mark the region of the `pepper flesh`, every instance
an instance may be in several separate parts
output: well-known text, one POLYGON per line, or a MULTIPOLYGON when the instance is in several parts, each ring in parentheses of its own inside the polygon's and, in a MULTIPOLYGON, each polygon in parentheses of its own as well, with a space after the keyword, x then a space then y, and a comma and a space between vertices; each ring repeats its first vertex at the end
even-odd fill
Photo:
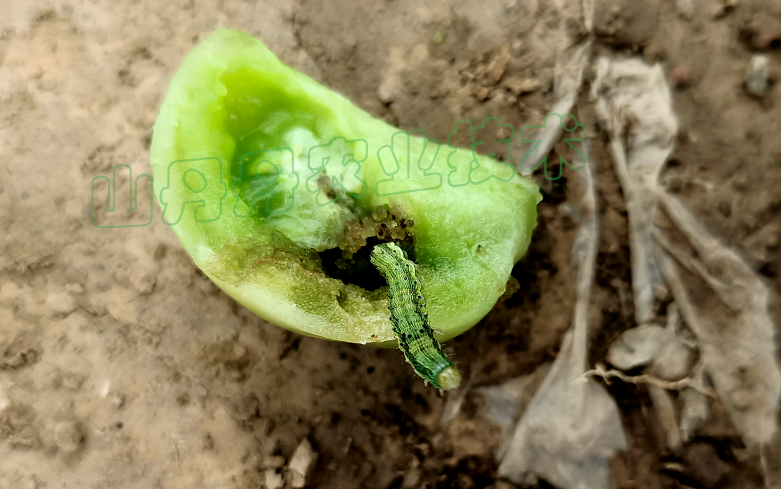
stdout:
MULTIPOLYGON (((318 252, 334 248, 347 222, 370 214, 379 204, 398 207, 415 223, 412 235, 418 275, 427 293, 430 326, 443 332, 443 342, 469 329, 488 313, 504 290, 513 266, 526 251, 536 220, 536 206, 542 197, 533 181, 514 174, 508 182, 492 178, 478 184, 450 185, 453 161, 472 161, 472 150, 439 146, 416 136, 407 136, 352 104, 349 100, 280 62, 260 41, 244 33, 220 28, 188 55, 173 80, 154 128, 151 152, 155 193, 171 227, 195 262, 220 288, 258 315, 279 326, 311 336, 358 343, 396 344, 388 314, 387 289, 367 290, 326 275, 318 252), (393 192, 379 193, 393 168, 380 150, 388 145, 399 169, 418 154, 431 155, 431 167, 424 171, 411 164, 394 176, 393 192), (292 165, 243 165, 245 154, 279 149, 292 165), (329 204, 323 192, 311 191, 318 174, 342 185, 344 197, 329 204), (194 185, 177 186, 171 183, 193 177, 209 183, 198 194, 205 204, 190 204, 194 185), (312 150, 328 163, 316 172, 308 167, 312 150), (342 156, 350 152, 360 161, 343 165, 342 156), (441 186, 432 189, 431 176, 441 176, 441 186), (201 177, 195 177, 188 165, 196 165, 201 177), (221 203, 219 216, 213 206, 214 202, 221 203)), ((496 169, 500 164, 479 154, 475 159, 484 169, 496 169)))

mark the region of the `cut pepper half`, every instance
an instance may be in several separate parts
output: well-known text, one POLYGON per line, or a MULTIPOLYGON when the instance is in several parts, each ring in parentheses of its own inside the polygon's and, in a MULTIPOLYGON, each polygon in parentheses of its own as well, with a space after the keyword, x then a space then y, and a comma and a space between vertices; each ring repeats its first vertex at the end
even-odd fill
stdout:
POLYGON ((311 336, 355 343, 396 344, 388 312, 387 287, 368 261, 371 246, 389 240, 397 241, 417 265, 432 327, 443 332, 442 341, 468 330, 489 312, 503 292, 513 266, 526 252, 536 220, 536 207, 541 198, 537 185, 492 159, 422 137, 422 132, 406 133, 376 119, 341 95, 282 63, 261 41, 240 32, 220 28, 187 56, 171 84, 154 129, 151 151, 155 192, 164 217, 196 264, 223 290, 258 315, 279 326, 311 336))

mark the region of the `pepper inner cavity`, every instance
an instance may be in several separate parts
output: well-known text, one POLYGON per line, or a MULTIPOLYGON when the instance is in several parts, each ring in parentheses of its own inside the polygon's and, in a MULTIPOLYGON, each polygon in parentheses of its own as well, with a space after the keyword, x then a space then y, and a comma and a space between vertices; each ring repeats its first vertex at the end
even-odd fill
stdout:
POLYGON ((413 220, 408 218, 400 206, 376 206, 370 215, 348 221, 337 239, 337 247, 319 252, 324 270, 329 277, 341 280, 346 284, 353 284, 370 291, 375 290, 387 285, 385 280, 370 262, 371 249, 378 244, 385 242, 396 242, 408 255, 409 259, 414 261, 413 220))

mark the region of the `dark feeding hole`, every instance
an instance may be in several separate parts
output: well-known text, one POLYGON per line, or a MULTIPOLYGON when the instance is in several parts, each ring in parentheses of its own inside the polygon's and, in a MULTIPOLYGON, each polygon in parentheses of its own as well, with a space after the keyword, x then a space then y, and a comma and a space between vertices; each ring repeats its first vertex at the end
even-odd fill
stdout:
MULTIPOLYGON (((370 261, 371 250, 375 245, 386 242, 375 237, 368 237, 366 241, 366 245, 357 250, 350 259, 344 258, 342 250, 337 248, 325 250, 319 253, 324 270, 329 277, 341 280, 346 284, 353 284, 371 292, 388 284, 386 281, 370 261)), ((413 242, 409 235, 405 240, 396 242, 407 254, 410 260, 415 261, 413 242)))

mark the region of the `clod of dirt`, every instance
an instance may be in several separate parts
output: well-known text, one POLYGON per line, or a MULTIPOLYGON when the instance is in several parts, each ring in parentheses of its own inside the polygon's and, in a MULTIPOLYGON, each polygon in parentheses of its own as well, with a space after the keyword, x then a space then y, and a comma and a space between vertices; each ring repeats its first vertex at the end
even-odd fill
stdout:
POLYGON ((265 481, 263 486, 267 489, 281 489, 284 485, 284 481, 282 475, 278 473, 273 469, 267 469, 264 473, 265 481))
POLYGON ((636 48, 645 45, 657 31, 659 22, 659 9, 655 1, 643 0, 611 0, 613 1, 598 2, 594 12, 594 31, 601 41, 611 46, 619 48, 626 47, 636 48))
POLYGON ((769 58, 765 55, 754 55, 749 68, 745 87, 749 94, 756 97, 763 97, 767 91, 770 85, 769 76, 769 58))
POLYGON ((494 84, 499 82, 503 75, 508 62, 511 56, 510 49, 508 46, 503 46, 495 55, 490 64, 486 67, 486 71, 485 73, 489 81, 493 82, 494 84))
POLYGON ((758 31, 753 39, 753 46, 758 49, 762 50, 775 49, 781 48, 781 32, 765 31, 758 31))
POLYGON ((676 4, 679 12, 681 16, 688 19, 692 18, 696 8, 697 4, 697 0, 677 0, 676 4))
POLYGON ((688 463, 688 469, 687 471, 692 478, 702 483, 703 487, 707 488, 716 487, 729 473, 731 469, 729 465, 720 458, 716 449, 713 445, 706 443, 694 443, 687 448, 684 456, 688 463))
POLYGON ((419 487, 419 485, 422 473, 420 467, 414 467, 407 472, 404 476, 401 487, 403 489, 410 489, 414 488, 419 487))
POLYGON ((13 368, 18 368, 22 366, 26 363, 25 355, 21 352, 16 352, 14 353, 5 355, 3 359, 3 363, 8 367, 13 368))
POLYGON ((77 307, 76 303, 70 294, 66 292, 61 291, 48 294, 46 300, 46 304, 55 316, 64 316, 73 312, 77 307))
POLYGON ((317 453, 315 453, 309 441, 305 438, 295 450, 288 465, 289 473, 288 471, 290 486, 295 489, 299 489, 305 487, 308 474, 314 465, 317 458, 317 453))
POLYGON ((776 50, 781 48, 781 18, 777 18, 771 15, 754 15, 753 17, 745 19, 738 32, 739 39, 742 43, 744 48, 753 51, 761 51, 776 50))
POLYGON ((120 409, 124 406, 125 402, 125 397, 123 394, 119 393, 112 393, 109 397, 110 400, 115 409, 120 409))
POLYGON ((491 55, 490 61, 477 66, 474 75, 474 81, 473 92, 476 98, 481 101, 486 99, 495 85, 501 80, 504 74, 511 56, 511 50, 509 46, 503 46, 491 55))
POLYGON ((85 433, 80 425, 73 420, 60 422, 56 425, 54 431, 54 440, 59 449, 65 453, 73 453, 79 450, 85 437, 85 433))
POLYGON ((147 295, 151 294, 154 290, 156 283, 156 278, 155 274, 151 273, 135 273, 131 275, 130 279, 133 286, 141 295, 147 295))
POLYGON ((669 75, 670 85, 677 88, 684 88, 689 86, 690 82, 690 73, 689 68, 685 67, 676 67, 671 70, 669 75))
POLYGON ((0 440, 6 440, 11 448, 24 450, 35 448, 39 443, 39 436, 34 424, 36 416, 35 410, 30 405, 12 405, 0 411, 0 440))
POLYGON ((497 301, 502 301, 507 299, 513 296, 516 292, 520 290, 521 286, 517 279, 512 276, 511 275, 506 285, 504 293, 500 297, 497 301))
POLYGON ((0 369, 4 368, 10 368, 17 369, 29 364, 33 364, 37 362, 40 356, 37 350, 32 348, 28 349, 20 348, 22 349, 11 349, 4 354, 0 363, 0 369))
POLYGON ((713 18, 717 20, 722 18, 734 11, 738 4, 740 0, 725 0, 720 4, 714 7, 712 13, 713 18))
POLYGON ((285 463, 285 459, 280 455, 273 455, 264 457, 262 462, 262 466, 266 468, 275 469, 282 467, 285 463))
POLYGON ((244 396, 237 404, 231 406, 231 415, 240 422, 247 422, 260 416, 260 404, 257 396, 253 393, 244 396))

